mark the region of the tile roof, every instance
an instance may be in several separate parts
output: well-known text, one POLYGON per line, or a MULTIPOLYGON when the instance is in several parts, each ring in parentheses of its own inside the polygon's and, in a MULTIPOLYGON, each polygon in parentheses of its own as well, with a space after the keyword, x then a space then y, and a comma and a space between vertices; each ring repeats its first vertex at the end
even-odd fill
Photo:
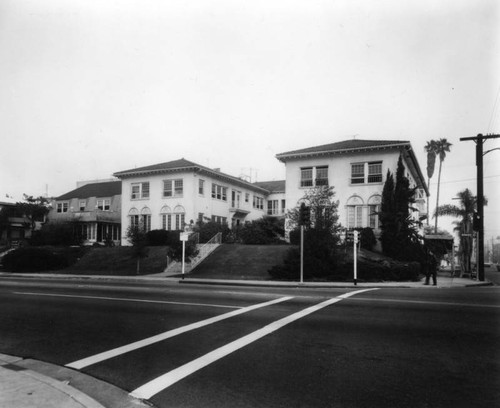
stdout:
POLYGON ((390 140, 373 140, 351 139, 352 140, 347 140, 323 145, 285 152, 275 155, 280 160, 288 159, 297 156, 306 156, 318 154, 335 154, 352 151, 361 150, 368 150, 392 147, 399 147, 409 145, 410 141, 390 140))
POLYGON ((179 171, 194 171, 199 172, 202 174, 206 174, 212 177, 217 178, 264 193, 268 192, 258 185, 248 182, 242 179, 222 172, 217 169, 212 169, 198 164, 182 158, 182 159, 175 160, 163 163, 131 169, 114 173, 114 177, 123 178, 141 176, 151 174, 158 174, 179 171))
POLYGON ((255 182, 254 184, 269 191, 271 193, 280 193, 285 192, 285 190, 286 180, 274 180, 276 181, 271 181, 255 182))
POLYGON ((121 171, 114 173, 114 176, 118 177, 122 176, 133 175, 138 173, 159 172, 166 170, 180 169, 191 168, 200 168, 204 166, 202 166, 183 158, 180 159, 162 163, 121 171))
POLYGON ((67 200, 75 198, 79 198, 102 197, 110 197, 121 194, 121 181, 113 181, 109 182, 90 183, 64 194, 57 198, 57 200, 67 200))

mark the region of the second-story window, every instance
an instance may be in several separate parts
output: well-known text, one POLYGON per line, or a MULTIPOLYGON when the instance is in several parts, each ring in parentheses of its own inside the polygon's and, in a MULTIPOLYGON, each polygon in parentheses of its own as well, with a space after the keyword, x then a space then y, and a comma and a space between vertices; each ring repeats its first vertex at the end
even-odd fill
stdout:
POLYGON ((328 186, 328 166, 323 166, 321 167, 316 167, 316 171, 315 184, 317 186, 328 186))
POLYGON ((303 187, 312 187, 313 185, 313 170, 312 166, 307 168, 301 168, 301 181, 300 186, 303 187))
POLYGON ((164 186, 163 193, 163 197, 182 197, 183 195, 183 179, 176 179, 174 180, 166 180, 163 182, 164 186))
POLYGON ((148 182, 141 182, 139 183, 132 183, 131 188, 131 198, 132 200, 149 198, 150 194, 150 183, 148 182))
POLYGON ((205 181, 201 179, 199 179, 198 193, 201 195, 204 195, 204 185, 205 181))
POLYGON ((280 214, 279 204, 279 200, 268 200, 267 204, 268 204, 267 214, 270 215, 276 215, 280 214))
POLYGON ((96 206, 98 210, 107 211, 111 210, 110 209, 110 199, 98 199, 97 202, 97 206, 96 206))
POLYGON ((328 186, 329 182, 328 181, 328 166, 317 166, 315 167, 307 167, 301 168, 301 174, 300 187, 328 186))
POLYGON ((219 199, 217 200, 227 201, 227 187, 225 187, 212 183, 212 198, 219 199))
POLYGON ((382 182, 382 162, 372 162, 368 163, 368 183, 377 183, 382 182))
POLYGON ((57 203, 57 213, 64 213, 68 212, 69 207, 69 203, 67 202, 59 202, 61 203, 57 203))
POLYGON ((264 209, 264 200, 262 197, 254 196, 253 199, 253 208, 259 209, 262 210, 264 209))
POLYGON ((86 201, 80 201, 79 204, 79 210, 81 211, 85 211, 86 203, 86 201))
POLYGON ((381 160, 376 162, 372 162, 356 163, 351 164, 351 184, 381 183, 383 179, 382 176, 382 164, 381 160))

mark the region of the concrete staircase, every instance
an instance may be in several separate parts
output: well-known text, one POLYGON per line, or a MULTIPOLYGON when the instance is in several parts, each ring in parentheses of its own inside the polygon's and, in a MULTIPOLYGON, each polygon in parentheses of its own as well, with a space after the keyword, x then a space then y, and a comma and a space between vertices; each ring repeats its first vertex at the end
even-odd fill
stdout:
MULTIPOLYGON (((184 266, 184 272, 185 274, 189 273, 206 258, 221 245, 222 238, 222 234, 218 233, 213 237, 206 243, 196 245, 198 252, 196 256, 190 260, 192 262, 186 262, 184 266)), ((164 271, 160 276, 171 276, 178 275, 182 273, 182 262, 172 261, 167 267, 164 271)))

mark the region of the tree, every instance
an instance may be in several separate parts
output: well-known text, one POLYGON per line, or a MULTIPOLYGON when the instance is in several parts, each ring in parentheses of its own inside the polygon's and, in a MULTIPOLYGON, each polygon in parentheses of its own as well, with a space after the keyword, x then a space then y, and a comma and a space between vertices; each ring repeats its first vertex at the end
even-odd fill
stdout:
MULTIPOLYGON (((424 148, 427 154, 427 168, 426 166, 428 181, 428 187, 430 190, 430 180, 434 173, 435 168, 436 152, 436 142, 433 140, 428 141, 424 148)), ((429 225, 429 218, 428 213, 429 215, 429 200, 427 200, 427 225, 429 225)))
POLYGON ((306 228, 312 228, 318 230, 325 230, 332 234, 338 233, 339 228, 338 221, 338 215, 337 211, 339 202, 334 200, 335 194, 333 187, 323 186, 319 186, 309 190, 302 198, 300 205, 293 209, 288 211, 287 217, 290 222, 295 228, 299 226, 302 214, 309 214, 309 218, 306 223, 306 228), (309 210, 301 209, 305 207, 309 210))
MULTIPOLYGON (((335 253, 339 229, 337 209, 338 201, 333 201, 335 194, 333 187, 319 186, 308 191, 301 200, 298 206, 287 213, 288 222, 296 229, 290 235, 295 236, 302 216, 307 212, 310 216, 306 221, 304 237, 304 278, 318 277, 322 278, 334 274, 338 261, 335 253), (303 210, 308 207, 308 211, 303 210)), ((298 248, 292 248, 288 252, 283 265, 274 266, 269 272, 275 279, 298 279, 300 274, 300 252, 298 248)))
POLYGON ((47 198, 41 196, 37 197, 29 196, 25 194, 23 196, 25 201, 16 203, 16 207, 19 213, 24 215, 29 221, 32 234, 36 228, 36 222, 43 222, 45 217, 49 211, 50 207, 49 202, 47 198))
POLYGON ((126 237, 128 241, 132 244, 135 256, 137 260, 137 273, 139 276, 140 270, 140 259, 147 257, 148 253, 147 242, 148 244, 147 235, 144 227, 141 223, 129 226, 126 233, 126 237))
POLYGON ((396 184, 390 171, 388 171, 382 194, 382 200, 380 216, 381 228, 381 239, 383 253, 395 259, 408 261, 418 259, 421 252, 420 237, 417 230, 417 222, 412 219, 410 211, 415 210, 412 206, 415 201, 415 196, 416 188, 410 188, 408 179, 404 175, 404 166, 400 155, 396 175, 396 184))
MULTIPOLYGON (((450 147, 453 145, 444 138, 435 141, 435 146, 434 150, 436 155, 439 156, 440 161, 439 163, 438 182, 437 186, 436 203, 436 210, 439 206, 440 184, 441 177, 442 164, 446 156, 446 152, 450 152, 450 147)), ((435 213, 435 232, 437 232, 438 224, 438 215, 439 214, 435 213)))
MULTIPOLYGON (((447 204, 436 208, 434 216, 452 216, 460 219, 454 223, 456 226, 455 230, 460 234, 460 241, 459 254, 461 258, 461 264, 462 272, 466 271, 470 273, 471 269, 471 260, 473 248, 472 244, 473 222, 474 213, 477 209, 477 197, 475 197, 469 189, 466 189, 457 193, 457 197, 459 198, 459 205, 451 205, 447 204)), ((484 204, 487 205, 487 199, 484 197, 484 204)))

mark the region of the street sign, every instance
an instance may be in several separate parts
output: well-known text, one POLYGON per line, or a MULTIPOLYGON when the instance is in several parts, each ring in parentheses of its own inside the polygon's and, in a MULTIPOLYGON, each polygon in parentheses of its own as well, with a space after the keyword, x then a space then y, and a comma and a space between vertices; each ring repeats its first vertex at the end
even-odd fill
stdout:
POLYGON ((189 236, 189 233, 185 232, 181 232, 180 235, 180 241, 187 241, 189 236))

